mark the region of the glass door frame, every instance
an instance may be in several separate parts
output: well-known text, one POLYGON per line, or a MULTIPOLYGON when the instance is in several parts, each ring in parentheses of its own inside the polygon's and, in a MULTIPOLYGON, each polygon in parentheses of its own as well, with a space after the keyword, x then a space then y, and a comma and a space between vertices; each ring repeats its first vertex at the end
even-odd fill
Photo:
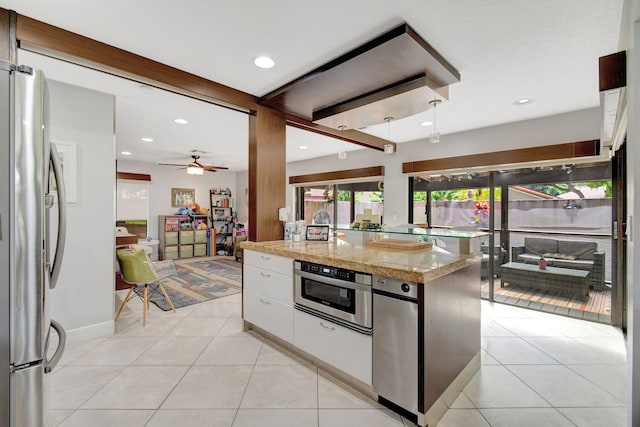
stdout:
MULTIPOLYGON (((408 186, 408 219, 409 223, 413 223, 414 217, 413 213, 414 193, 418 187, 416 178, 424 180, 426 184, 426 216, 427 224, 431 225, 431 192, 436 191, 469 188, 489 188, 489 248, 493 248, 495 236, 495 187, 501 188, 501 206, 500 247, 507 249, 507 259, 511 260, 510 245, 509 212, 509 187, 515 185, 537 184, 567 182, 577 182, 611 180, 614 185, 616 192, 612 201, 612 223, 616 209, 616 193, 620 193, 621 183, 615 184, 621 178, 612 173, 614 165, 612 161, 588 164, 577 165, 571 165, 571 175, 563 168, 543 167, 535 166, 517 169, 485 172, 481 174, 454 174, 447 176, 443 175, 427 175, 427 179, 417 176, 410 176, 408 186)), ((623 318, 625 284, 619 281, 623 278, 618 276, 615 284, 616 276, 612 270, 612 300, 611 323, 615 324, 623 318)), ((493 250, 489 250, 488 268, 489 280, 489 301, 494 301, 494 261, 495 255, 493 250)), ((615 246, 614 233, 612 233, 612 246, 615 246)), ((623 223, 618 230, 623 229, 623 223)))

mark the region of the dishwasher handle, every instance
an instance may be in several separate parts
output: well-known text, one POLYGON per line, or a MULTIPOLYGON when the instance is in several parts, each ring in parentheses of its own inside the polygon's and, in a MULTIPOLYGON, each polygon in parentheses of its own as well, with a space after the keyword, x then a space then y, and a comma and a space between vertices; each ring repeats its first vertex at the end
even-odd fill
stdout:
POLYGON ((374 289, 373 292, 376 295, 378 295, 390 298, 404 301, 417 304, 419 302, 418 301, 417 297, 413 297, 401 295, 399 295, 395 293, 388 292, 380 290, 374 289))

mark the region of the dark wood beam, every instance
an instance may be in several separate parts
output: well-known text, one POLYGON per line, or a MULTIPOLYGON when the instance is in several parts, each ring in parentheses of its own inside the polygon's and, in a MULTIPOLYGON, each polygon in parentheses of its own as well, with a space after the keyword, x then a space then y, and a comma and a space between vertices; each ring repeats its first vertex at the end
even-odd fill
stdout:
POLYGON ((293 176, 289 177, 289 184, 298 184, 318 182, 327 182, 348 179, 379 177, 377 176, 384 177, 384 166, 373 166, 375 167, 370 167, 346 170, 342 170, 329 172, 311 174, 305 175, 293 176))
POLYGON ((151 181, 151 175, 147 174, 134 173, 126 172, 117 172, 116 174, 116 178, 119 179, 130 180, 147 181, 151 181))
POLYGON ((258 242, 283 239, 284 231, 278 217, 278 209, 286 205, 286 128, 284 114, 264 107, 258 107, 256 114, 249 115, 249 240, 258 242))
POLYGON ((624 87, 627 85, 626 80, 626 51, 622 51, 616 53, 604 56, 599 58, 599 90, 602 91, 624 87))
POLYGON ((390 144, 393 146, 393 151, 396 152, 396 143, 371 135, 355 130, 349 129, 341 131, 325 126, 321 125, 299 117, 290 115, 286 115, 286 121, 287 125, 308 131, 331 137, 362 146, 380 151, 384 151, 384 146, 390 144))
POLYGON ((415 103, 415 108, 384 109, 382 113, 374 104, 356 117, 347 115, 347 120, 339 112, 345 104, 351 107, 358 106, 364 96, 372 101, 388 94, 384 90, 422 75, 428 77, 430 89, 434 91, 441 89, 460 80, 459 72, 406 23, 402 23, 371 40, 314 69, 279 88, 260 98, 260 104, 309 120, 316 121, 315 113, 322 109, 323 124, 338 128, 341 124, 353 129, 378 123, 383 123, 386 116, 394 116, 396 120, 426 110, 429 99, 422 98, 421 102, 415 103), (327 120, 330 113, 335 120, 327 120), (375 95, 382 90, 382 95, 375 95))
POLYGON ((409 173, 448 170, 454 169, 492 166, 562 159, 570 159, 584 157, 596 156, 600 154, 599 147, 599 140, 586 141, 527 148, 454 157, 417 161, 403 163, 403 173, 409 173))
POLYGON ((47 54, 122 77, 144 82, 171 91, 227 107, 249 111, 256 110, 256 98, 252 95, 204 78, 118 48, 31 18, 23 15, 17 15, 17 35, 21 48, 47 54))

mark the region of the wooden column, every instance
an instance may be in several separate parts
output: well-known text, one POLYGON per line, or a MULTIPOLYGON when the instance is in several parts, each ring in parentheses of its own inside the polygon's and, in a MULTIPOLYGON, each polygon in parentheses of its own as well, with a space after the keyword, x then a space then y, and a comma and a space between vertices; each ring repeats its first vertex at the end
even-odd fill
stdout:
POLYGON ((286 144, 285 117, 283 113, 264 107, 258 107, 256 112, 250 116, 249 121, 249 240, 257 242, 283 239, 283 228, 278 218, 278 209, 286 205, 286 144))

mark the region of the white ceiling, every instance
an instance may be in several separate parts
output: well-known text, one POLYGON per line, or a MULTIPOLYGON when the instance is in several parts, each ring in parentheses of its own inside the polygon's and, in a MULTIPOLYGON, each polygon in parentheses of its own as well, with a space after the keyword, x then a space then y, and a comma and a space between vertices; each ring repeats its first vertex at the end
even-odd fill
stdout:
MULTIPOLYGON (((0 0, 1 6, 259 96, 265 94, 382 33, 404 20, 460 72, 462 81, 450 86, 450 100, 438 107, 437 129, 444 134, 599 106, 598 57, 617 51, 623 0, 489 0, 481 1, 407 0, 392 2, 385 0, 328 0, 312 3, 297 0, 243 1, 190 1, 174 2, 153 0, 93 2, 78 0, 0 0), (252 60, 262 53, 273 57, 277 65, 269 70, 257 69, 252 60), (533 103, 516 107, 514 100, 527 97, 536 99, 533 103)), ((246 169, 247 119, 244 114, 167 93, 157 89, 145 92, 134 82, 104 83, 105 75, 89 77, 87 70, 54 70, 50 63, 43 67, 49 77, 117 95, 117 151, 129 149, 136 160, 177 162, 193 149, 206 150, 205 163, 230 166, 232 170, 246 169), (171 121, 178 116, 184 116, 191 124, 180 127, 171 121), (142 144, 140 137, 153 136, 154 143, 142 144)), ((341 141, 287 128, 287 161, 292 161, 335 153, 345 146, 341 141), (308 145, 309 150, 299 150, 297 145, 308 145)), ((364 131, 399 142, 426 138, 432 129, 418 124, 433 117, 433 109, 412 117, 371 127, 364 131)), ((39 60, 21 52, 20 62, 38 66, 39 60)))

